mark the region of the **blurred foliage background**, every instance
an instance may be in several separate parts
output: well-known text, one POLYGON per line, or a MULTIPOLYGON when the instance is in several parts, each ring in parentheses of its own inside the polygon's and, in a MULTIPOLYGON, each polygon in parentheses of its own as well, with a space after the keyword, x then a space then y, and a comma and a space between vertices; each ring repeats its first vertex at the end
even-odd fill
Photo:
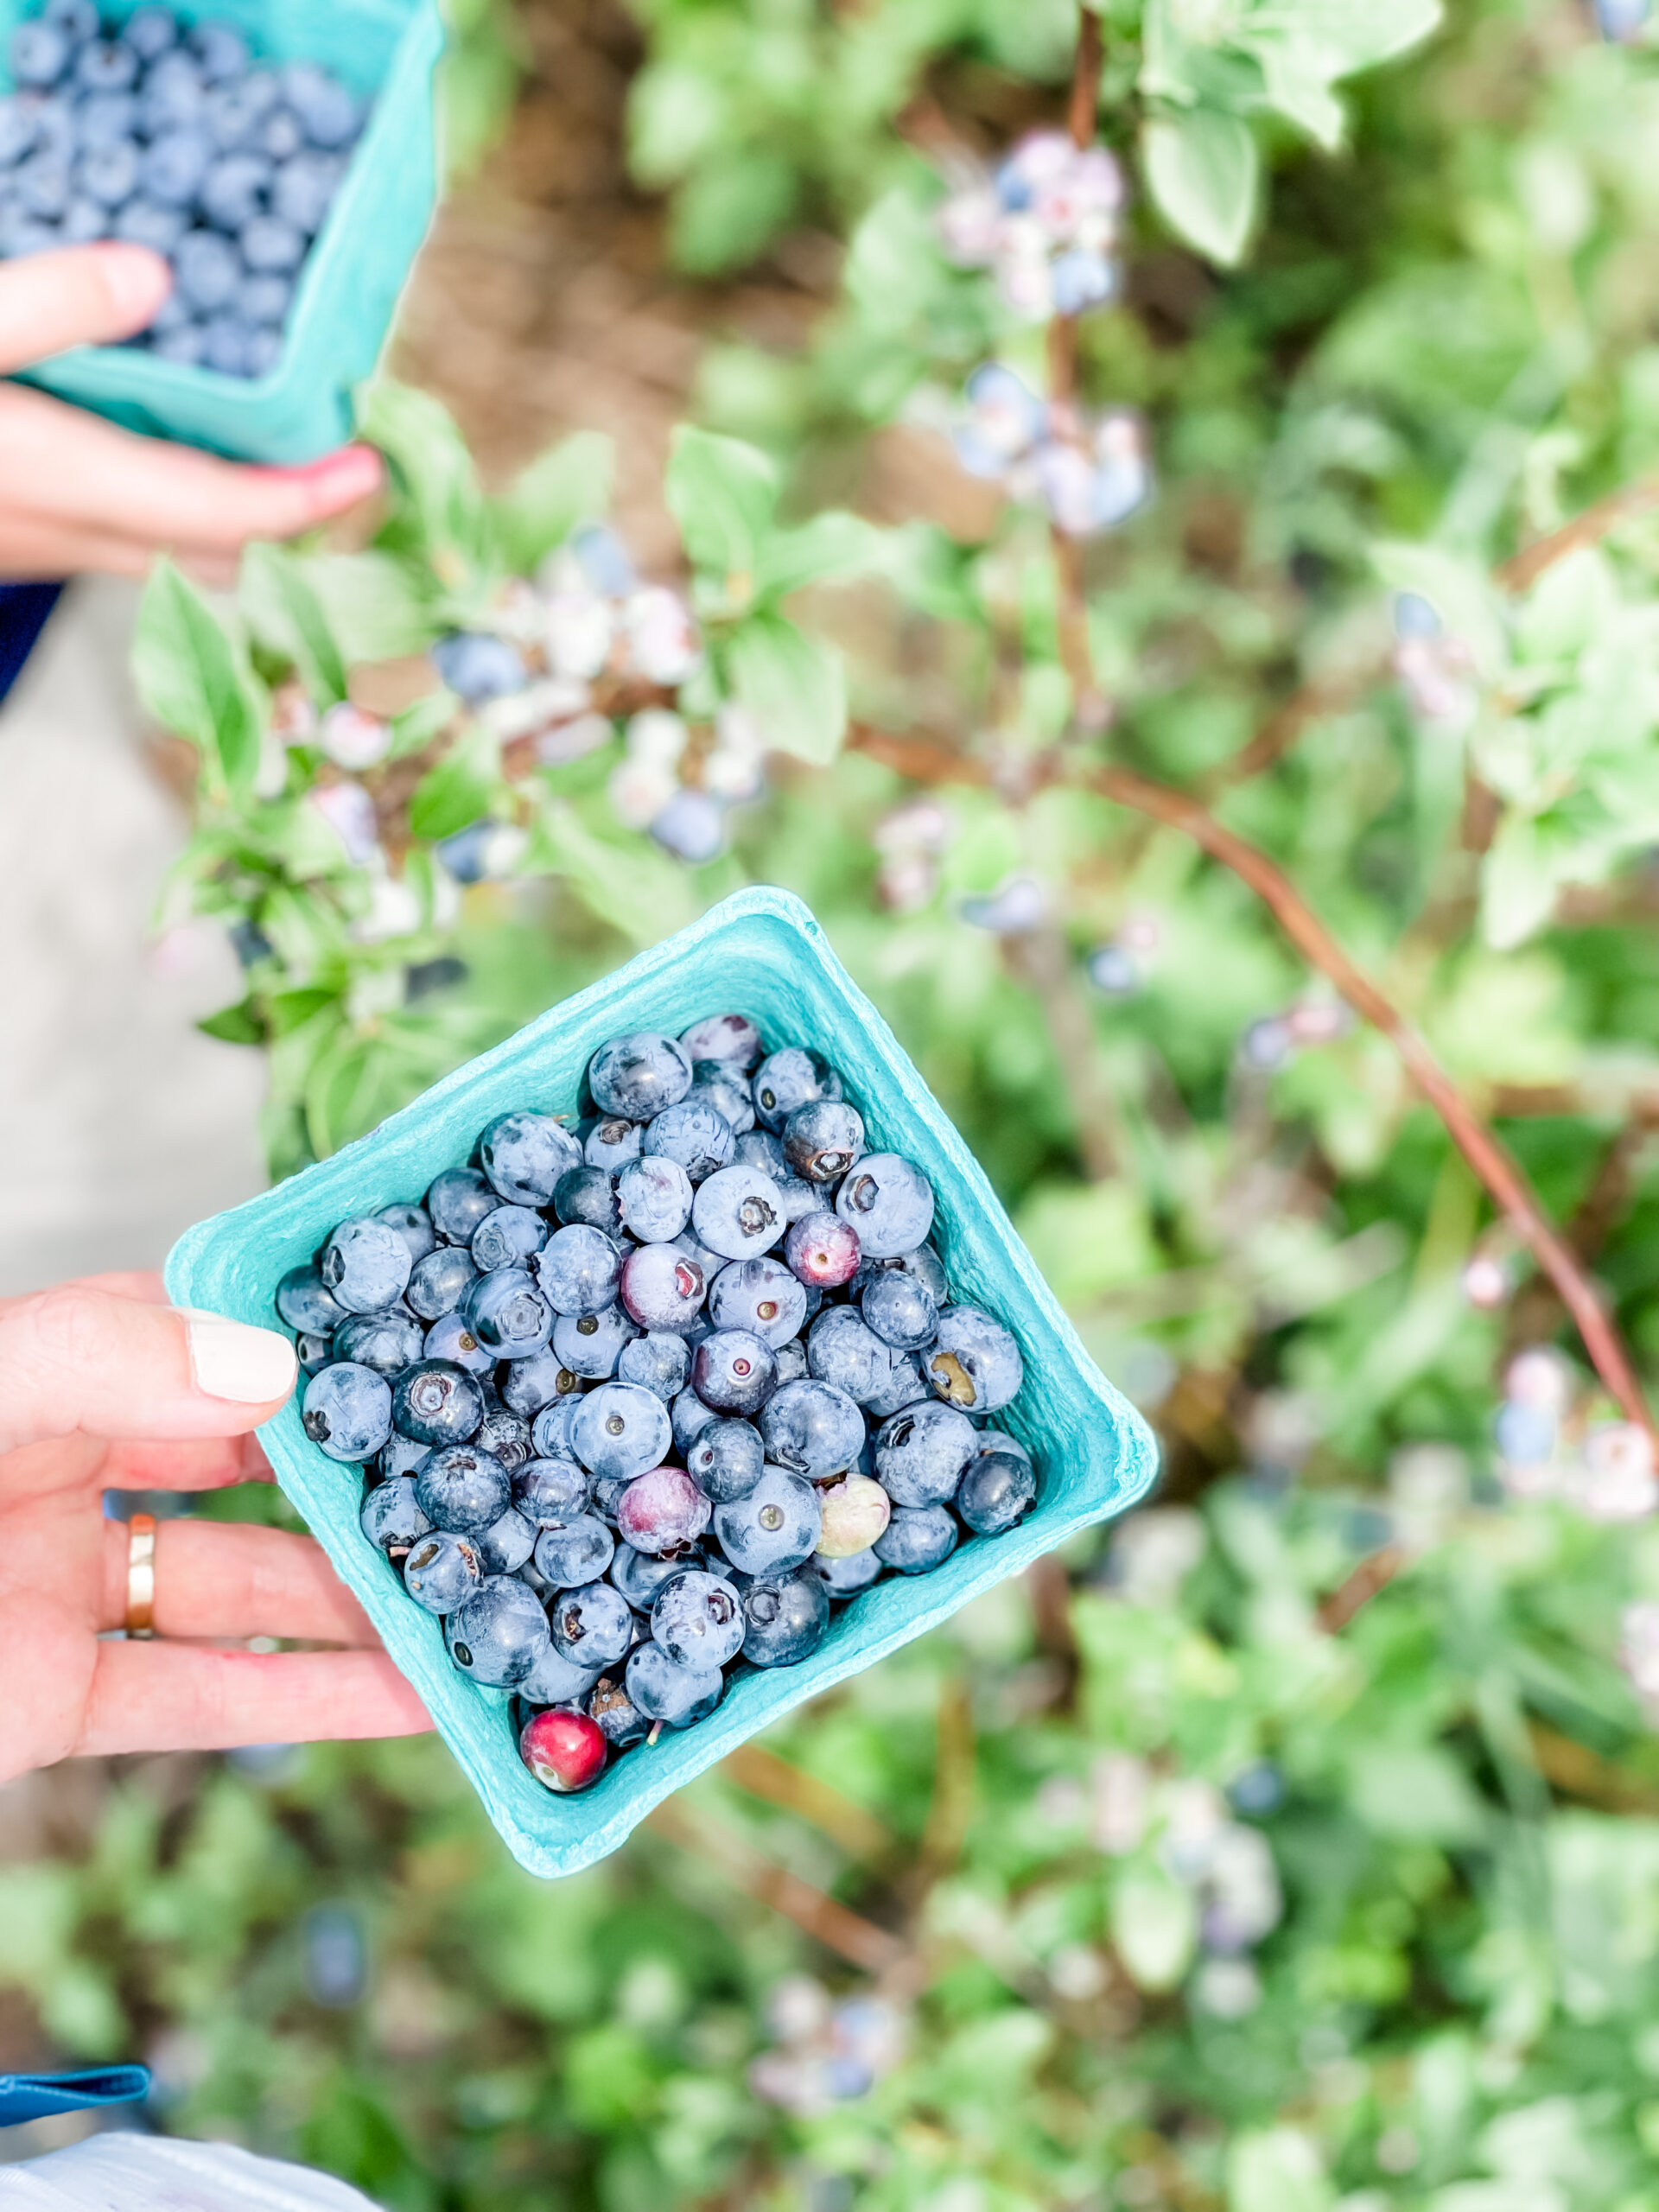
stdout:
POLYGON ((1558 1, 1109 1, 1090 101, 1128 180, 1111 300, 1054 333, 943 249, 939 214, 1027 130, 1063 122, 1081 25, 1063 0, 641 0, 633 16, 568 0, 462 12, 447 91, 456 187, 367 419, 397 477, 372 541, 252 556, 237 601, 209 605, 164 571, 140 625, 139 679, 199 795, 170 911, 232 929, 248 982, 214 1033, 269 1056, 273 1173, 335 1148, 473 1051, 750 879, 799 890, 975 1146, 1096 1358, 1159 1425, 1166 1467, 1154 1502, 799 1715, 673 1802, 607 1865, 551 1889, 519 1875, 432 1743, 157 1760, 38 1779, 8 1794, 0 1896, 4 2056, 144 2054, 158 2071, 153 2123, 314 2159, 406 2212, 766 2208, 781 2212, 1659 2212, 1659 1497, 1643 1410, 1589 1360, 1529 1241, 1402 1067, 1215 846, 1135 803, 1114 770, 1179 791, 1264 855, 1440 1058, 1470 1127, 1507 1143, 1643 1370, 1658 1358, 1658 538, 1645 474, 1659 467, 1659 55, 1637 9, 1558 1), (1140 423, 1157 489, 1118 529, 1078 538, 958 462, 969 372, 998 358, 1039 389, 1071 350, 1078 403, 1140 423), (535 640, 525 696, 471 711, 430 677, 424 648, 456 626, 535 640), (575 676, 539 641, 599 599, 623 649, 575 676), (610 512, 644 575, 601 588, 610 512))

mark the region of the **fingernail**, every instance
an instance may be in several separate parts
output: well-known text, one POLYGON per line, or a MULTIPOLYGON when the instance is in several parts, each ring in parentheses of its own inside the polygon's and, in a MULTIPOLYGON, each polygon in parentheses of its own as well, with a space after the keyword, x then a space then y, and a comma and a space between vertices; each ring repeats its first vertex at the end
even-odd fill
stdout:
POLYGON ((137 319, 155 310, 171 287, 166 263, 149 249, 130 244, 110 242, 96 246, 102 279, 114 311, 121 317, 137 319))
POLYGON ((293 1387, 298 1368, 294 1345, 281 1334, 209 1313, 188 1310, 187 1332, 193 1377, 196 1389, 205 1395, 244 1404, 287 1399, 293 1387))

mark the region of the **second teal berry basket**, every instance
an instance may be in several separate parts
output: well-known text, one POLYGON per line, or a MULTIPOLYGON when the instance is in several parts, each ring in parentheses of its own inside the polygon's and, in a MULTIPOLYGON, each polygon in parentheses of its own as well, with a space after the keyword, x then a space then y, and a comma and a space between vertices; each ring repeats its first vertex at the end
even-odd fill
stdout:
MULTIPOLYGON (((312 60, 331 70, 372 106, 324 226, 302 269, 279 361, 265 377, 247 380, 168 361, 133 347, 79 347, 28 369, 26 380, 132 429, 265 464, 299 464, 318 458, 351 436, 355 388, 374 371, 404 281, 430 220, 438 182, 433 79, 445 37, 435 0, 168 0, 175 13, 190 22, 207 17, 232 22, 247 35, 257 63, 312 60)), ((38 0, 0 0, 0 89, 10 89, 5 59, 13 28, 39 11, 38 0)), ((141 0, 99 0, 105 20, 124 21, 141 0)))
POLYGON ((743 892, 442 1081, 367 1137, 252 1201, 188 1230, 168 1259, 166 1283, 175 1301, 271 1327, 275 1285, 289 1268, 308 1262, 339 1221, 421 1196, 438 1173, 467 1160, 480 1128, 514 1107, 572 1112, 588 1059, 612 1035, 642 1028, 677 1034, 702 1015, 738 1009, 755 1017, 770 1045, 808 1045, 836 1065, 866 1121, 872 1148, 901 1151, 927 1173, 936 1190, 935 1235, 957 1296, 987 1307, 1015 1333, 1026 1363, 1025 1387, 997 1421, 1027 1445, 1040 1475, 1039 1502, 1021 1525, 1001 1537, 969 1539, 931 1574, 882 1580, 834 1611, 824 1642, 799 1666, 741 1674, 708 1720, 616 1757, 594 1788, 576 1796, 549 1794, 520 1764, 508 1717, 509 1693, 480 1687, 448 1663, 441 1624, 409 1600, 397 1573, 360 1531, 361 1478, 308 1443, 294 1400, 261 1433, 274 1470, 421 1696, 516 1858, 539 1876, 566 1875, 611 1853, 657 1803, 781 1715, 920 1635, 1085 1525, 1120 1512, 1142 1497, 1155 1474, 1156 1450, 1147 1425, 1091 1363, 969 1150, 874 1007, 843 970, 808 908, 787 893, 760 887, 743 892))

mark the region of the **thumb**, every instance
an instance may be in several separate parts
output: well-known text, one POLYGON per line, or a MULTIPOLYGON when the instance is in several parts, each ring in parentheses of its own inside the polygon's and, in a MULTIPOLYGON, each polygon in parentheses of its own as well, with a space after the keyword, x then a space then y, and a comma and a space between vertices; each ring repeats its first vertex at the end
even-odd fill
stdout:
POLYGON ((0 1452, 79 1432, 110 1439, 168 1440, 235 1435, 250 1430, 275 1413, 289 1395, 297 1373, 295 1349, 285 1336, 231 1319, 124 1299, 86 1282, 74 1282, 0 1306, 0 1452))
POLYGON ((171 289, 171 274, 163 258, 146 247, 109 242, 48 252, 0 264, 0 373, 6 373, 77 345, 110 343, 131 335, 149 323, 171 289))

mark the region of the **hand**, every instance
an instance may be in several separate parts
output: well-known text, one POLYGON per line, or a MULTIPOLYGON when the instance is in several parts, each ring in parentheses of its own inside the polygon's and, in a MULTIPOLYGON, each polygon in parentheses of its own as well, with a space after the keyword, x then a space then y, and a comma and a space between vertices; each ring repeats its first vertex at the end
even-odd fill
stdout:
MULTIPOLYGON (((379 457, 368 448, 353 445, 301 468, 250 467, 118 429, 96 416, 20 385, 0 384, 0 578, 54 579, 88 570, 141 576, 156 554, 168 551, 210 585, 232 582, 240 550, 251 538, 283 538, 316 525, 372 493, 382 480, 379 457)), ((77 344, 111 344, 144 328, 168 293, 172 278, 165 260, 147 248, 109 242, 0 264, 0 377, 77 344)))
POLYGON ((100 1632, 122 1626, 127 1608, 129 1526, 102 1515, 105 1488, 198 1490, 270 1477, 251 1431, 289 1396, 296 1366, 292 1345, 278 1333, 170 1308, 156 1277, 110 1275, 0 1303, 0 1665, 7 1693, 0 1704, 0 1779, 74 1755, 405 1734, 431 1726, 415 1693, 381 1650, 371 1624, 311 1538, 251 1525, 168 1519, 157 1528, 154 1641, 99 1640, 100 1632), (345 1646, 338 1651, 265 1656, 176 1639, 245 1639, 260 1635, 345 1646))

